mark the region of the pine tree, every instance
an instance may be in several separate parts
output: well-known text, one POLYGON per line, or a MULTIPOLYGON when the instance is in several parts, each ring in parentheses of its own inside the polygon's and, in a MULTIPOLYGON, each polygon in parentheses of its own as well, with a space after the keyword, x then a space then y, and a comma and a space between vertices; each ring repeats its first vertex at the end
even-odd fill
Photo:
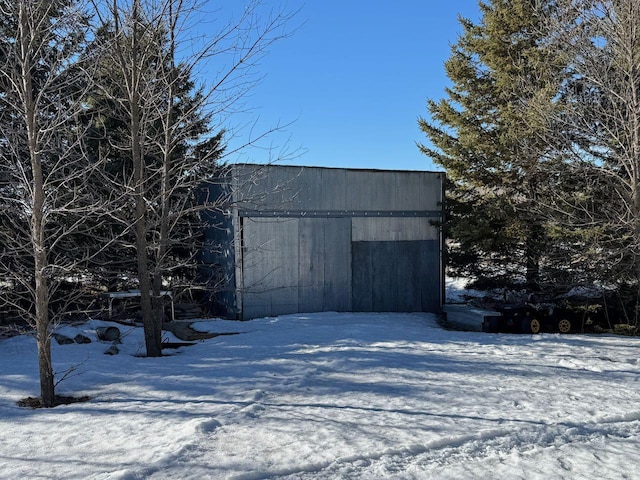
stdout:
POLYGON ((422 151, 445 169, 449 178, 448 205, 449 266, 453 275, 472 276, 478 283, 488 285, 516 283, 523 280, 532 288, 539 284, 544 251, 548 246, 546 215, 540 211, 540 198, 549 184, 548 173, 556 157, 556 150, 546 142, 546 134, 551 128, 549 111, 557 108, 554 101, 563 77, 563 67, 556 52, 546 46, 545 23, 554 10, 554 1, 508 0, 480 2, 481 20, 477 25, 468 19, 460 18, 463 30, 444 68, 453 85, 446 89, 447 99, 427 101, 431 120, 419 119, 419 126, 433 145, 419 145, 422 151))

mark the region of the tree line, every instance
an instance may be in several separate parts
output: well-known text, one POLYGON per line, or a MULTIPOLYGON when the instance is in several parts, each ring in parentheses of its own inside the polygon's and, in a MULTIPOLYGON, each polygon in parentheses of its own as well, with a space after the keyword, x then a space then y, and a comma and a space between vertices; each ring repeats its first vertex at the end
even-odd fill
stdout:
POLYGON ((451 82, 442 99, 428 100, 429 116, 418 121, 429 142, 420 145, 421 150, 447 171, 449 183, 447 205, 448 264, 451 275, 469 277, 480 287, 519 286, 535 290, 547 288, 564 289, 577 285, 594 285, 626 292, 631 317, 636 321, 640 303, 640 2, 625 0, 495 0, 479 2, 480 20, 460 19, 462 30, 444 67, 451 82))
POLYGON ((225 124, 230 113, 245 108, 241 101, 256 83, 255 65, 272 43, 287 35, 286 26, 290 16, 283 11, 265 12, 257 0, 244 5, 239 17, 206 32, 196 31, 198 15, 204 15, 195 0, 1 0, 0 5, 0 311, 23 318, 35 327, 38 348, 41 402, 46 408, 55 405, 55 377, 51 357, 51 330, 72 307, 86 285, 112 286, 132 281, 139 288, 147 356, 161 356, 161 328, 165 313, 161 291, 197 281, 197 255, 202 247, 202 212, 224 208, 219 199, 208 198, 203 185, 222 174, 227 146, 225 124), (204 65, 214 65, 204 78, 204 65))

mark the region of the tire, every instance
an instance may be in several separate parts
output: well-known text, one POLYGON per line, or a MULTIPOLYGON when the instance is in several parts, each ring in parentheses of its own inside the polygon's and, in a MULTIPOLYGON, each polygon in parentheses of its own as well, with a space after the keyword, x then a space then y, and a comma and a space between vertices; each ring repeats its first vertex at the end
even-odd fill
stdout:
POLYGON ((566 319, 560 319, 557 326, 559 332, 565 334, 570 332, 572 328, 572 325, 570 320, 566 319))
POLYGON ((536 334, 541 333, 542 329, 542 327, 541 322, 536 318, 534 318, 530 320, 530 327, 531 333, 536 334))

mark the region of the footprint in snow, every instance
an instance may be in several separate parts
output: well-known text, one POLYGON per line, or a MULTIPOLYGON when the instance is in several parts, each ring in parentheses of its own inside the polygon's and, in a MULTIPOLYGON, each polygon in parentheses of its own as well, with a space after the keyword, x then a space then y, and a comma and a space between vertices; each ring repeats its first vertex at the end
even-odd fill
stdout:
POLYGON ((223 425, 218 421, 214 419, 210 419, 201 423, 198 427, 198 429, 201 433, 206 434, 210 434, 214 432, 214 431, 223 425))
POLYGON ((242 411, 247 417, 252 418, 257 418, 265 409, 265 407, 259 404, 252 404, 243 408, 242 411))

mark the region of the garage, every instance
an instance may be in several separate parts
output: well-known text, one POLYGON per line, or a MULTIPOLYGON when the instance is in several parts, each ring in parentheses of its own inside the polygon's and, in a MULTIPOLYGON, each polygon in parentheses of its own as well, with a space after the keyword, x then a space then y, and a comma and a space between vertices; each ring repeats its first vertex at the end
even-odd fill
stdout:
POLYGON ((217 271, 216 292, 212 298, 217 314, 231 318, 245 319, 294 313, 329 311, 352 312, 437 312, 441 309, 443 293, 442 240, 440 225, 443 217, 443 174, 439 172, 391 171, 239 164, 232 166, 225 180, 211 186, 210 194, 229 199, 229 207, 212 218, 206 235, 209 248, 204 257, 210 271, 217 271))

